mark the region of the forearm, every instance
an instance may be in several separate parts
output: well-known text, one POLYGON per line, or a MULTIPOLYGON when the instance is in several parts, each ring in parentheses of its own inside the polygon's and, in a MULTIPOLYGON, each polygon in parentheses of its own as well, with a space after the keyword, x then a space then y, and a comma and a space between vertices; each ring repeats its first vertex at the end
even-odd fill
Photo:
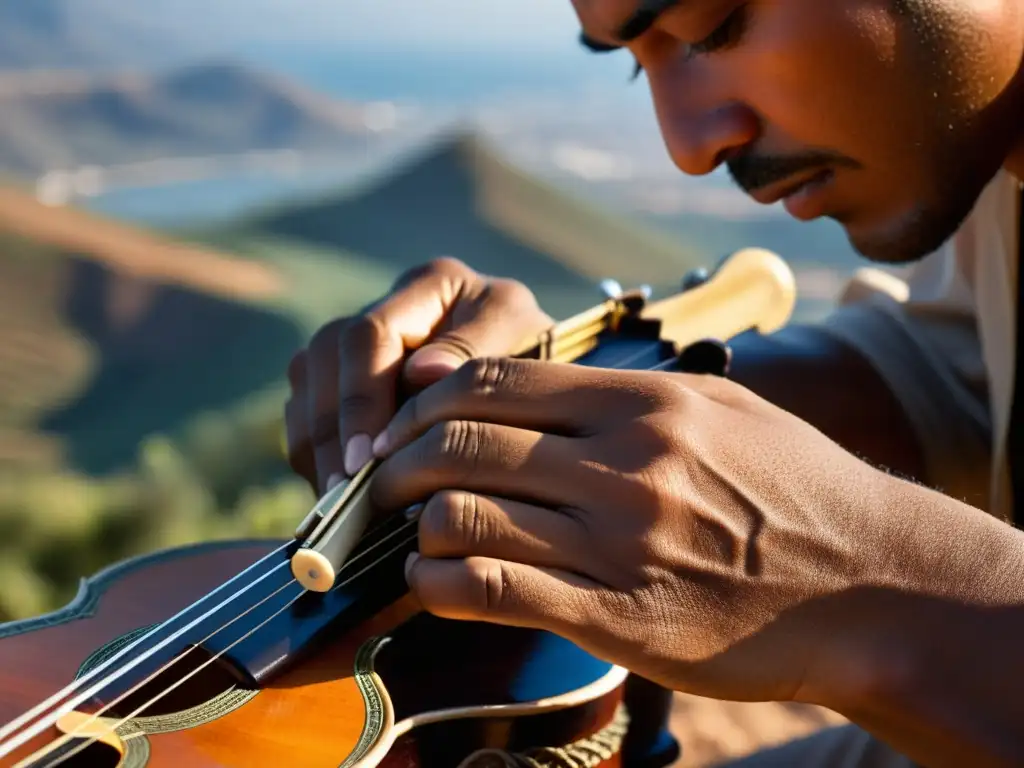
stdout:
POLYGON ((752 336, 735 340, 731 378, 762 397, 813 425, 848 450, 873 464, 925 483, 923 454, 907 418, 899 404, 881 379, 862 357, 833 338, 806 327, 792 326, 769 336, 752 336))
POLYGON ((828 613, 835 619, 828 644, 807 691, 812 699, 843 714, 918 763, 929 768, 1024 765, 1024 534, 980 511, 929 490, 891 479, 895 489, 885 512, 893 522, 883 533, 886 542, 864 543, 876 552, 869 585, 836 597, 828 613))

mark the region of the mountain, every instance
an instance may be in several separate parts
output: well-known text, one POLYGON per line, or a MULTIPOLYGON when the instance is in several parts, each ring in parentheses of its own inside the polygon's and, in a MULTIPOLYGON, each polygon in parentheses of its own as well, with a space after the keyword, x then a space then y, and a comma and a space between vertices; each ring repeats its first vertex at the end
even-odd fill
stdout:
MULTIPOLYGON (((686 271, 705 263, 705 254, 609 210, 595 207, 513 166, 486 141, 473 131, 454 131, 412 151, 383 173, 344 191, 253 212, 229 224, 196 235, 221 248, 249 254, 273 241, 278 248, 311 248, 331 253, 355 275, 370 265, 394 279, 400 272, 440 255, 456 256, 482 272, 517 278, 532 288, 547 311, 561 317, 591 306, 598 298, 597 283, 604 278, 617 279, 625 286, 640 284, 675 285, 686 271)), ((341 281, 334 287, 338 312, 363 305, 370 297, 341 281)))
POLYGON ((45 207, 13 187, 0 188, 0 465, 64 464, 86 472, 105 473, 130 463, 147 436, 174 431, 197 413, 225 408, 256 391, 279 382, 292 353, 304 343, 304 331, 272 305, 286 288, 279 275, 266 266, 234 259, 207 249, 171 241, 73 210, 45 207))
POLYGON ((182 28, 172 31, 161 28, 155 19, 147 23, 144 14, 132 10, 132 4, 99 0, 30 0, 0 0, 0 69, 120 68, 129 65, 165 63, 175 59, 176 52, 189 49, 188 36, 181 36, 182 28))
POLYGON ((113 75, 40 73, 0 76, 0 170, 24 176, 36 176, 53 169, 115 165, 172 158, 241 153, 260 150, 291 149, 331 152, 368 148, 376 135, 369 106, 353 105, 319 94, 289 80, 249 69, 231 62, 214 61, 185 67, 157 75, 113 75))

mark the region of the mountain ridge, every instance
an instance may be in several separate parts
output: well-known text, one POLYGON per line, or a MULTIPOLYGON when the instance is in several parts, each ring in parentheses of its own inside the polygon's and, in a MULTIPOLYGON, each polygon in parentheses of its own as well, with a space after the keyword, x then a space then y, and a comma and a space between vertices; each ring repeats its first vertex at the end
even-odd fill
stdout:
POLYGON ((176 157, 204 156, 284 149, 338 152, 372 148, 381 131, 372 104, 354 104, 325 95, 287 78, 255 69, 229 59, 212 59, 157 73, 65 74, 55 72, 0 75, 0 171, 24 177, 36 177, 53 170, 90 166, 118 165, 176 157))
MULTIPOLYGON (((626 284, 676 285, 685 272, 703 263, 704 255, 634 219, 586 201, 512 163, 481 134, 463 126, 433 137, 359 184, 253 209, 248 213, 188 235, 220 248, 242 252, 269 239, 336 251, 340 260, 353 255, 376 263, 395 276, 436 256, 455 256, 481 272, 517 278, 530 286, 550 313, 560 317, 590 306, 599 298, 597 284, 603 278, 615 278, 626 284)), ((365 302, 366 297, 353 297, 354 307, 365 302)))

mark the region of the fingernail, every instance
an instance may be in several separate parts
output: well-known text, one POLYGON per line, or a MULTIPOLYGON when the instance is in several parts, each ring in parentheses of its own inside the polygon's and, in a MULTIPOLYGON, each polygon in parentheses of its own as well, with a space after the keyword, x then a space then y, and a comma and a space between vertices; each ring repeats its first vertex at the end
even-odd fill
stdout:
POLYGON ((407 508, 404 513, 406 520, 412 521, 417 520, 425 507, 425 503, 418 503, 407 508))
POLYGON ((465 362, 464 358, 455 353, 442 349, 428 347, 417 351, 410 359, 410 363, 420 370, 429 369, 433 372, 447 373, 459 369, 465 362))
POLYGON ((349 441, 346 447, 344 460, 346 473, 350 476, 354 476, 373 457, 371 443, 371 438, 365 434, 359 434, 352 437, 349 441))
POLYGON ((389 438, 386 428, 373 440, 372 447, 373 454, 379 458, 383 458, 389 450, 389 438))
POLYGON ((404 570, 406 579, 408 580, 411 570, 420 557, 419 553, 415 552, 411 552, 407 557, 404 570))
POLYGON ((340 473, 332 473, 329 477, 326 486, 325 492, 329 492, 346 478, 340 473))

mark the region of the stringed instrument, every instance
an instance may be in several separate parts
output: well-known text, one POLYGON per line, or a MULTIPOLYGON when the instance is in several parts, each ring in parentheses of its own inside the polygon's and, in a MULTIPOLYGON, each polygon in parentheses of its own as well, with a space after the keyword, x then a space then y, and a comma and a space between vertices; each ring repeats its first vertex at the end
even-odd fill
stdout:
MULTIPOLYGON (((0 766, 105 768, 250 766, 256 768, 400 768, 472 766, 625 766, 621 750, 631 715, 622 704, 627 670, 594 657, 560 637, 542 631, 440 619, 422 611, 409 593, 402 566, 417 546, 416 521, 401 515, 382 516, 369 508, 367 490, 373 463, 323 497, 289 541, 246 540, 197 544, 123 561, 82 582, 78 596, 63 609, 34 619, 0 625, 0 766)), ((749 248, 727 258, 713 274, 689 279, 677 295, 652 303, 645 291, 618 292, 596 307, 557 325, 522 348, 521 356, 604 367, 724 372, 729 358, 723 343, 743 332, 772 332, 788 322, 795 300, 794 276, 778 255, 749 248)))

